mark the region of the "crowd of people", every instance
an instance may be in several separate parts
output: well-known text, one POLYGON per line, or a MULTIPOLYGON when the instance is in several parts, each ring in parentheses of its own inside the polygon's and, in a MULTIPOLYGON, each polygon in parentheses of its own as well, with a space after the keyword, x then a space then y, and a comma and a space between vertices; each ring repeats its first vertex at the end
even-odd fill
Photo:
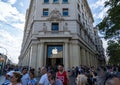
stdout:
POLYGON ((50 67, 43 67, 39 68, 38 75, 41 77, 36 77, 36 72, 34 68, 22 67, 17 67, 19 66, 13 67, 15 66, 8 66, 10 67, 4 70, 5 74, 5 80, 3 84, 2 85, 73 85, 73 84, 71 84, 71 76, 73 80, 74 79, 74 85, 116 85, 120 85, 120 66, 109 66, 111 65, 105 66, 100 66, 97 68, 96 68, 93 66, 89 67, 85 66, 78 66, 70 68, 66 71, 65 72, 64 66, 65 65, 61 64, 57 66, 57 69, 53 67, 53 68, 49 66, 50 67))

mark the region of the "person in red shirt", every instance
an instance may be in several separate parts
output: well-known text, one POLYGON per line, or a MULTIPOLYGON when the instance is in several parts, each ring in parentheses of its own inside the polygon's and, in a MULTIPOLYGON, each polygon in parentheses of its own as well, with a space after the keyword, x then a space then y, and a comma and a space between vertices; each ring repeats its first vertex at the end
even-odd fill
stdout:
POLYGON ((69 85, 69 79, 68 74, 64 69, 64 65, 60 64, 62 65, 58 65, 58 72, 56 74, 56 78, 61 80, 63 83, 63 85, 69 85))

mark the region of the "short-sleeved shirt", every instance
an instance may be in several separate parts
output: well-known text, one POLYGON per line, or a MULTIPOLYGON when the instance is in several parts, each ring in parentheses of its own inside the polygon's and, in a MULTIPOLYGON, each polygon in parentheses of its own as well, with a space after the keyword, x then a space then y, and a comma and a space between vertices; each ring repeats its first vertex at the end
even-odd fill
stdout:
POLYGON ((43 75, 42 76, 40 79, 39 84, 48 85, 50 85, 50 83, 48 79, 47 73, 43 75))
POLYGON ((67 85, 68 81, 67 83, 67 72, 65 70, 62 74, 59 72, 58 71, 56 76, 58 80, 59 78, 63 83, 63 85, 67 85))
POLYGON ((29 74, 27 72, 26 74, 22 76, 21 81, 22 79, 22 85, 27 85, 29 80, 30 80, 29 74))
POLYGON ((5 80, 5 82, 1 85, 9 85, 10 83, 10 81, 9 80, 5 80))
POLYGON ((34 79, 30 79, 28 82, 28 85, 36 85, 37 81, 37 79, 36 78, 32 78, 34 79))

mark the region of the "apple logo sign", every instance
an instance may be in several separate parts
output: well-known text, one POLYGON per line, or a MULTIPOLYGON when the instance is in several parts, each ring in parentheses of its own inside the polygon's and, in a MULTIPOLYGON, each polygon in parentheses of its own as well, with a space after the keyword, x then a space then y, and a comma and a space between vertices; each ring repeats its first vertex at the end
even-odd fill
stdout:
POLYGON ((52 50, 52 54, 58 54, 58 50, 55 48, 53 49, 52 50))

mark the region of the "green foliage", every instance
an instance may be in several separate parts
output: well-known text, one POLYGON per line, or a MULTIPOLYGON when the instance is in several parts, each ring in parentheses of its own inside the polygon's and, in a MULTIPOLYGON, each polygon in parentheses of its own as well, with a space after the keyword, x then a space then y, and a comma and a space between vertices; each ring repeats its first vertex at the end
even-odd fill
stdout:
POLYGON ((111 64, 119 65, 118 64, 120 65, 120 40, 116 41, 114 41, 110 40, 108 43, 107 53, 110 58, 109 61, 110 65, 111 64))
POLYGON ((120 39, 120 0, 110 0, 105 2, 105 7, 109 7, 108 11, 107 12, 107 16, 101 21, 103 22, 100 22, 97 26, 99 27, 100 31, 104 32, 105 36, 105 39, 115 38, 116 39, 120 39))

